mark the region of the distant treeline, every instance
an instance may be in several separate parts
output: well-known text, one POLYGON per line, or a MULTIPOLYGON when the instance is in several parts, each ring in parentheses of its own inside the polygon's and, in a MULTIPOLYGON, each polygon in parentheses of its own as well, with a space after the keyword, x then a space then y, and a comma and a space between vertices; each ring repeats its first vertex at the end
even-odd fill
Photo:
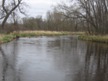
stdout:
POLYGON ((30 18, 26 17, 22 18, 22 21, 20 22, 17 21, 12 23, 6 23, 5 28, 6 31, 9 32, 15 31, 26 30, 42 30, 57 31, 84 31, 86 30, 83 25, 84 25, 83 23, 78 20, 77 21, 71 18, 66 18, 62 12, 59 12, 55 7, 52 11, 48 11, 46 15, 46 18, 43 19, 42 16, 32 17, 28 17, 30 18))
MULTIPOLYGON (((10 31, 8 32, 15 30, 42 30, 59 31, 76 31, 74 32, 80 31, 84 31, 88 33, 88 34, 103 35, 108 34, 108 0, 72 0, 68 5, 63 3, 59 4, 56 6, 51 10, 46 13, 46 18, 43 19, 42 16, 32 17, 28 17, 22 18, 22 20, 19 24, 18 19, 18 14, 14 13, 16 12, 14 10, 13 16, 11 13, 11 19, 13 19, 13 23, 9 23, 5 25, 5 30, 10 31)), ((3 26, 2 27, 3 29, 3 26)))

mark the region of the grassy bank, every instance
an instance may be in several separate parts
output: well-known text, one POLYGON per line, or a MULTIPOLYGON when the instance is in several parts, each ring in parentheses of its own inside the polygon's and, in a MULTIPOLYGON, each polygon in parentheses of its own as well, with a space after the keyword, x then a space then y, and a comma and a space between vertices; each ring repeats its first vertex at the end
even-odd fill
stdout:
POLYGON ((21 31, 17 32, 13 32, 12 34, 13 34, 20 37, 27 37, 40 36, 54 36, 67 35, 82 35, 84 33, 82 32, 64 32, 60 31, 62 32, 52 31, 21 31))
POLYGON ((13 33, 6 35, 8 34, 1 34, 0 37, 0 44, 3 43, 9 42, 16 38, 17 36, 20 37, 29 37, 42 36, 54 36, 67 35, 82 35, 85 33, 81 32, 64 32, 50 31, 21 31, 17 32, 13 32, 13 33))
POLYGON ((3 34, 1 35, 0 36, 0 44, 9 42, 16 38, 16 36, 12 34, 6 35, 7 34, 3 34))
POLYGON ((67 35, 79 35, 79 39, 83 40, 96 42, 103 43, 108 43, 108 35, 104 36, 89 35, 87 35, 83 32, 64 32, 50 31, 21 31, 17 32, 14 32, 10 34, 6 35, 8 34, 1 34, 0 37, 0 43, 4 43, 9 42, 16 38, 17 36, 20 37, 29 37, 42 36, 54 36, 67 35))
POLYGON ((21 31, 17 32, 14 32, 10 34, 6 35, 8 34, 1 34, 0 37, 0 43, 4 43, 9 42, 16 38, 17 36, 20 37, 29 37, 42 36, 54 36, 67 35, 79 35, 79 39, 83 40, 96 42, 103 43, 108 43, 108 35, 104 36, 89 35, 87 35, 83 32, 64 32, 50 31, 21 31))
POLYGON ((97 35, 99 36, 93 35, 94 36, 90 35, 81 35, 80 34, 79 39, 89 41, 102 43, 108 43, 108 35, 102 36, 101 36, 97 35))
POLYGON ((53 32, 49 31, 21 31, 19 32, 15 32, 11 33, 13 34, 20 37, 28 37, 41 36, 53 36, 64 35, 71 34, 68 32, 61 32, 51 31, 53 32))

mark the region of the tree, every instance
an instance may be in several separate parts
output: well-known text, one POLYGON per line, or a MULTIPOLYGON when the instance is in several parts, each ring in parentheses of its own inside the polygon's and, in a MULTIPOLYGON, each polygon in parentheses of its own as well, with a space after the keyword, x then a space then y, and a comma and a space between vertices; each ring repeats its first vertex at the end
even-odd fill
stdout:
POLYGON ((23 18, 23 28, 27 30, 43 30, 45 26, 43 25, 44 21, 43 22, 42 16, 37 16, 37 17, 23 18))
POLYGON ((79 19, 84 22, 87 29, 89 33, 96 34, 108 34, 108 26, 107 28, 108 24, 108 0, 72 0, 71 3, 73 3, 69 6, 65 5, 61 5, 60 7, 65 14, 66 17, 68 18, 72 18, 76 19, 80 20, 79 19), (74 4, 75 3, 77 4, 74 4))
POLYGON ((4 27, 7 21, 11 14, 12 15, 14 14, 12 13, 18 12, 19 10, 19 12, 24 14, 24 13, 21 7, 23 3, 22 4, 22 0, 1 0, 0 12, 1 10, 0 17, 1 15, 0 19, 2 19, 1 26, 3 30, 4 28, 4 27))
POLYGON ((63 22, 61 23, 63 24, 62 29, 67 31, 71 30, 69 31, 78 31, 78 24, 80 24, 81 20, 81 18, 78 18, 78 16, 76 10, 78 10, 78 8, 75 8, 75 4, 73 7, 73 5, 69 6, 63 3, 56 6, 57 12, 58 10, 60 14, 61 12, 63 22))

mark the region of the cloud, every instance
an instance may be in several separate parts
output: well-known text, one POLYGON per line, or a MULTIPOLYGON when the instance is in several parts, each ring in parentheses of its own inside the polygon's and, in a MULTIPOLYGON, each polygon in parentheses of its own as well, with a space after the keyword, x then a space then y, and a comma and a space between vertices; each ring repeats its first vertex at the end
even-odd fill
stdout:
POLYGON ((41 3, 51 2, 51 0, 34 0, 30 1, 32 0, 26 0, 33 3, 40 3, 43 2, 41 3))
POLYGON ((36 4, 34 5, 41 4, 45 4, 50 5, 54 2, 51 0, 25 0, 28 4, 32 5, 36 4))
POLYGON ((60 2, 64 0, 24 0, 29 6, 30 7, 26 9, 28 9, 27 12, 29 15, 30 16, 35 16, 40 15, 45 16, 46 12, 52 8, 52 7, 50 6, 55 5, 60 2))

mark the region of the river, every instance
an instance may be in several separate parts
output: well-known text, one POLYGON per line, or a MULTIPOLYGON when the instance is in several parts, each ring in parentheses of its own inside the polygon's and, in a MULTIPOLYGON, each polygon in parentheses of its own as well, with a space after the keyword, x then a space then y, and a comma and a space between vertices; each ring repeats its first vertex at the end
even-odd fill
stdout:
POLYGON ((39 36, 41 37, 25 38, 20 38, 9 43, 3 44, 0 47, 0 81, 108 81, 108 45, 84 41, 78 40, 79 39, 75 36, 55 36, 51 37, 43 36, 39 36))

